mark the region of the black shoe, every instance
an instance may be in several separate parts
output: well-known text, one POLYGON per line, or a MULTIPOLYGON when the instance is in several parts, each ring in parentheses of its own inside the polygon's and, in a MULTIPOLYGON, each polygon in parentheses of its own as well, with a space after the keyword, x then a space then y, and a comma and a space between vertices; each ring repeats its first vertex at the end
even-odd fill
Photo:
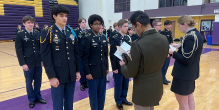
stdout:
POLYGON ((127 105, 134 105, 130 102, 127 101, 123 102, 122 103, 122 104, 127 105))
POLYGON ((47 101, 43 99, 40 99, 35 101, 38 102, 42 104, 46 104, 47 102, 47 101))
POLYGON ((167 83, 164 79, 163 83, 164 85, 168 85, 168 81, 167 83))
POLYGON ((85 91, 85 85, 83 84, 82 83, 80 87, 81 91, 85 91))
POLYGON ((170 83, 172 82, 168 80, 164 80, 168 83, 170 83))
POLYGON ((116 104, 116 105, 119 110, 123 110, 123 105, 121 104, 116 104))
POLYGON ((34 102, 30 102, 29 105, 30 108, 34 108, 35 107, 35 103, 34 102))
POLYGON ((88 88, 88 85, 85 84, 84 87, 87 88, 88 88))

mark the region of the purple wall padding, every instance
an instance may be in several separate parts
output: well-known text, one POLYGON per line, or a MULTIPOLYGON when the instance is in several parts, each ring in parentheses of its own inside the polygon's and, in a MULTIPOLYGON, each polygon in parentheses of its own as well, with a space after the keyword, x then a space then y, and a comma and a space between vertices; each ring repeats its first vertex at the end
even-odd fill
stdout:
POLYGON ((215 45, 219 45, 219 31, 217 31, 219 28, 219 22, 214 22, 213 27, 212 40, 212 44, 215 45))
POLYGON ((68 24, 73 28, 79 27, 78 26, 78 22, 77 24, 78 18, 78 6, 66 5, 62 5, 65 6, 68 8, 69 8, 70 12, 70 15, 69 13, 68 17, 67 26, 68 24))
MULTIPOLYGON (((40 28, 42 29, 45 24, 49 25, 50 27, 50 15, 49 0, 42 0, 43 10, 43 17, 35 17, 35 12, 34 7, 30 6, 12 5, 4 4, 4 8, 5 14, 4 16, 0 15, 0 40, 12 40, 13 37, 16 37, 16 33, 17 25, 22 25, 22 29, 24 29, 24 27, 22 24, 22 18, 27 15, 34 17, 36 22, 39 23, 40 28)), ((75 28, 79 25, 77 24, 78 14, 78 6, 64 5, 65 6, 69 8, 71 13, 69 14, 68 23, 71 27, 75 28)))

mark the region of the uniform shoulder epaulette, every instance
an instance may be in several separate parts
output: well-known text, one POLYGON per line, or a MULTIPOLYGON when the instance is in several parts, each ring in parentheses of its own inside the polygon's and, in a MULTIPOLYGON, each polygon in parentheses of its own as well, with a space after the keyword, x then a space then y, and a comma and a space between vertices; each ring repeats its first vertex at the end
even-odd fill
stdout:
POLYGON ((115 38, 119 35, 117 34, 116 34, 112 37, 115 38))
POLYGON ((38 30, 34 30, 36 32, 40 32, 38 30))
POLYGON ((192 31, 188 33, 184 36, 191 36, 189 35, 195 36, 195 34, 196 36, 195 31, 192 31))
POLYGON ((24 30, 20 30, 22 31, 18 31, 18 33, 24 32, 24 30))

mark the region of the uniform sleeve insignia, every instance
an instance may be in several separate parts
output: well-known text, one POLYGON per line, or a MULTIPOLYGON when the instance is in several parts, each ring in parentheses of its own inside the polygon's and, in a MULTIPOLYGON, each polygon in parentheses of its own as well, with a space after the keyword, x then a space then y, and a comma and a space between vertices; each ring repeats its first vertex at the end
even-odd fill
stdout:
POLYGON ((119 35, 117 34, 116 34, 112 37, 115 38, 119 35))

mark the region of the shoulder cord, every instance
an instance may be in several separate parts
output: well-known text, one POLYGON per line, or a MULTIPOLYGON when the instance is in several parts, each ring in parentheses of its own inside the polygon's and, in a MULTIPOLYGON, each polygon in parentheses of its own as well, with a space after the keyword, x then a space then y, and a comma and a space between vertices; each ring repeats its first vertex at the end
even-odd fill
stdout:
POLYGON ((46 40, 49 33, 50 33, 50 43, 51 43, 51 39, 52 35, 51 33, 54 33, 52 31, 52 27, 50 27, 46 36, 44 40, 42 42, 41 36, 42 38, 42 30, 41 32, 40 43, 45 43, 46 40))
POLYGON ((132 44, 132 40, 130 36, 128 35, 127 35, 129 38, 132 44))
POLYGON ((190 58, 192 56, 193 52, 197 50, 198 46, 198 39, 195 33, 195 31, 190 32, 192 33, 186 34, 184 35, 182 41, 181 45, 182 47, 181 46, 182 55, 186 58, 190 58), (189 36, 190 35, 194 36, 194 43, 192 51, 188 53, 185 53, 184 50, 183 45, 185 40, 187 36, 189 36), (185 56, 187 55, 190 54, 190 56, 188 57, 185 56), (197 42, 197 46, 195 50, 195 48, 197 42))
POLYGON ((76 36, 76 34, 72 28, 71 29, 70 25, 67 25, 67 26, 70 30, 72 34, 73 36, 74 34, 75 40, 76 38, 78 42, 77 34, 76 36))

